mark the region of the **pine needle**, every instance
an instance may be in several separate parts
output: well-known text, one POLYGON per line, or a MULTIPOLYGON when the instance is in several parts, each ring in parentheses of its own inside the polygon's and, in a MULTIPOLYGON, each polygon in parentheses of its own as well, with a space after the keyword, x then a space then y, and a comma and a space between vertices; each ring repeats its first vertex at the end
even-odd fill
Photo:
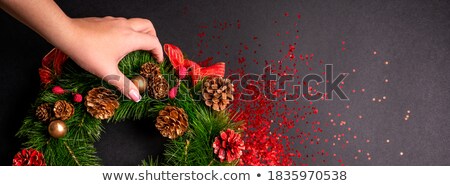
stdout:
MULTIPOLYGON (((80 68, 74 63, 69 61, 64 66, 62 75, 47 89, 42 90, 16 135, 27 140, 22 144, 26 148, 34 148, 44 153, 47 165, 100 165, 100 158, 96 156, 96 150, 93 144, 100 139, 103 129, 101 121, 91 116, 83 103, 74 103, 75 111, 73 116, 65 122, 68 128, 68 132, 63 138, 57 139, 51 137, 48 133, 48 123, 41 122, 34 116, 36 107, 43 103, 54 103, 59 100, 64 100, 72 102, 72 94, 68 93, 61 95, 52 94, 51 88, 57 85, 74 93, 85 95, 91 89, 100 85, 115 91, 115 88, 93 75, 80 68)), ((186 77, 186 81, 181 81, 176 99, 170 100, 156 100, 144 94, 140 102, 136 103, 117 93, 121 97, 120 104, 113 117, 106 121, 107 124, 127 120, 139 120, 150 117, 154 117, 168 104, 183 108, 188 116, 189 127, 187 132, 182 136, 174 140, 170 140, 165 146, 163 162, 150 156, 148 160, 141 161, 143 165, 234 165, 238 162, 222 163, 217 161, 211 145, 220 132, 229 128, 237 131, 241 123, 234 121, 235 116, 225 111, 216 112, 205 106, 199 95, 201 82, 196 86, 192 87, 190 79, 186 77)), ((138 75, 141 65, 147 62, 157 63, 148 52, 138 51, 128 54, 119 64, 119 69, 129 78, 138 75)), ((170 62, 166 61, 160 64, 160 70, 169 83, 170 87, 174 87, 178 82, 170 62)))

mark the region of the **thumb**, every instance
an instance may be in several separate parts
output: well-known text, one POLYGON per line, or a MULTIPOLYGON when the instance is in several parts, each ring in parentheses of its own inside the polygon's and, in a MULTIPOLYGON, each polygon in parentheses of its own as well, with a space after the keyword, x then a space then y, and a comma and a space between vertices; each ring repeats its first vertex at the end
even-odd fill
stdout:
POLYGON ((142 99, 137 88, 132 82, 132 81, 127 78, 119 69, 116 69, 115 73, 108 75, 103 78, 105 80, 110 84, 114 86, 124 95, 130 99, 136 102, 138 102, 142 99))

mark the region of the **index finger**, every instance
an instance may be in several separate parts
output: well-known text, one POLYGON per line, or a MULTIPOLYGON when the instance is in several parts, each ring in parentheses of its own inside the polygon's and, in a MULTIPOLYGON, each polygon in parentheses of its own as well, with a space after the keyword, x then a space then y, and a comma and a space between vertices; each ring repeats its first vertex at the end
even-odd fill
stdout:
POLYGON ((164 59, 163 55, 163 51, 162 46, 158 38, 149 34, 140 33, 136 33, 135 44, 137 44, 135 50, 145 50, 150 51, 157 61, 161 63, 164 59))

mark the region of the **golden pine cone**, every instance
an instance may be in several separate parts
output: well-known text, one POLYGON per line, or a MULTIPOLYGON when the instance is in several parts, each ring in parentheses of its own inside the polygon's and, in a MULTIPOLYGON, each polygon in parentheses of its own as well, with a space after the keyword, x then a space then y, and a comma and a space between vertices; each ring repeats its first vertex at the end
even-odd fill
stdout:
POLYGON ((94 117, 102 120, 107 119, 113 116, 115 112, 115 110, 119 107, 118 96, 115 94, 110 90, 103 87, 92 88, 94 89, 89 90, 85 99, 85 106, 87 107, 87 111, 94 117))
POLYGON ((148 80, 148 86, 147 88, 149 96, 154 98, 157 99, 162 99, 167 97, 168 95, 169 89, 169 85, 166 79, 160 74, 158 76, 154 76, 148 80))
POLYGON ((220 111, 225 109, 234 99, 233 93, 234 91, 234 87, 230 80, 226 78, 218 77, 210 77, 204 81, 202 89, 202 96, 205 102, 205 103, 208 107, 212 107, 213 110, 220 111))
POLYGON ((183 135, 187 130, 189 124, 188 123, 188 117, 183 108, 179 108, 174 106, 167 106, 162 110, 160 111, 158 116, 156 119, 156 127, 164 137, 167 137, 171 139, 174 139, 178 137, 183 135))
POLYGON ((50 120, 52 116, 52 109, 50 104, 48 103, 43 103, 37 107, 36 112, 35 114, 38 119, 45 122, 50 120))
POLYGON ((59 100, 55 102, 53 109, 54 116, 58 119, 63 120, 63 121, 69 119, 74 113, 74 106, 70 103, 64 100, 59 100))
POLYGON ((140 75, 144 77, 144 78, 151 79, 153 77, 160 75, 160 69, 159 65, 155 64, 151 62, 147 62, 141 66, 140 75))

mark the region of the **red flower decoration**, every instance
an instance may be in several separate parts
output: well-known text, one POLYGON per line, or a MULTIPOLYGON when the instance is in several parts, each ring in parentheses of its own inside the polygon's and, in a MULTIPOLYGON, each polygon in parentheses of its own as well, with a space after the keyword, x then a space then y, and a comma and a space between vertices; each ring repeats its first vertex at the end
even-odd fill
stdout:
POLYGON ((13 162, 13 166, 44 166, 46 165, 44 157, 42 153, 34 149, 23 149, 23 150, 17 153, 14 157, 13 162))
POLYGON ((215 140, 213 144, 214 152, 216 154, 222 163, 225 159, 227 162, 231 162, 235 160, 239 159, 242 154, 242 151, 245 149, 243 139, 242 141, 241 135, 230 129, 225 130, 227 131, 221 132, 221 133, 219 137, 215 137, 215 140))

